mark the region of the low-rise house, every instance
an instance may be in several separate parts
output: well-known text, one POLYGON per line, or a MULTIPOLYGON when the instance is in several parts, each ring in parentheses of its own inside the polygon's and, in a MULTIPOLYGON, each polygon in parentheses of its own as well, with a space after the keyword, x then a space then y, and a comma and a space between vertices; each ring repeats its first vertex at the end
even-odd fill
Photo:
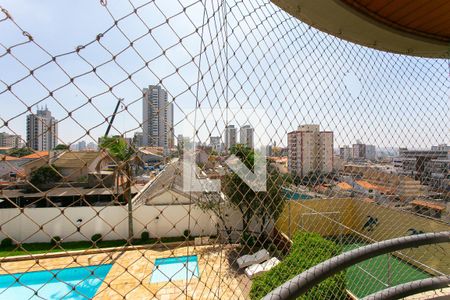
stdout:
POLYGON ((0 154, 0 178, 7 179, 10 177, 10 174, 19 171, 22 160, 21 162, 20 158, 19 158, 11 156, 0 154))
MULTIPOLYGON (((20 158, 26 160, 22 166, 21 166, 26 177, 29 178, 32 172, 45 165, 49 164, 50 155, 50 151, 38 151, 28 155, 20 158)), ((55 153, 51 153, 55 155, 57 154, 55 153)))
POLYGON ((83 151, 77 152, 67 151, 58 156, 57 158, 52 161, 52 165, 58 169, 59 173, 63 176, 65 180, 70 181, 86 181, 89 173, 99 172, 112 162, 112 159, 104 152, 87 151, 83 151))
POLYGON ((164 170, 160 172, 154 180, 150 182, 138 199, 134 199, 143 204, 150 205, 163 205, 186 204, 191 203, 190 194, 183 191, 183 175, 182 164, 178 163, 170 163, 165 166, 164 170))
POLYGON ((141 163, 146 164, 150 164, 150 165, 162 163, 164 160, 163 151, 163 147, 142 147, 138 149, 137 154, 138 157, 141 162, 141 163))
POLYGON ((410 202, 413 208, 413 211, 420 214, 425 215, 436 218, 440 218, 445 210, 446 209, 445 205, 434 202, 421 200, 415 200, 410 202))
POLYGON ((15 157, 4 155, 0 155, 0 178, 6 179, 10 179, 11 176, 16 177, 30 177, 31 172, 44 165, 49 163, 49 151, 38 151, 28 155, 20 157, 15 157))

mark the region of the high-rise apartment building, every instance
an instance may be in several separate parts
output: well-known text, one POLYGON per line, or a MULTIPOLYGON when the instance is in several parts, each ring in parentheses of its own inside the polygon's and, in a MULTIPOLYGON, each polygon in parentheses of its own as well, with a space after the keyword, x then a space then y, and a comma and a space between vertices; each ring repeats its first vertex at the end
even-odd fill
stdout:
POLYGON ((143 145, 146 146, 163 147, 166 152, 170 149, 174 147, 173 115, 173 104, 169 102, 167 92, 158 85, 150 85, 149 87, 143 89, 143 125, 142 123, 143 131, 143 145))
POLYGON ((250 148, 254 148, 254 130, 250 125, 246 125, 240 128, 240 144, 243 144, 250 148))
POLYGON ((323 173, 328 173, 332 171, 333 167, 333 132, 329 131, 320 131, 319 125, 300 125, 297 131, 289 132, 288 135, 288 169, 290 173, 300 176, 305 176, 312 172, 323 173))
POLYGON ((237 141, 237 130, 234 125, 227 125, 225 128, 225 149, 223 150, 228 151, 232 146, 236 145, 237 141))
POLYGON ((375 145, 368 145, 366 144, 365 158, 368 160, 376 160, 377 156, 376 149, 375 145))
POLYGON ((36 114, 31 114, 27 116, 27 143, 28 147, 38 151, 47 151, 52 149, 56 147, 58 140, 58 127, 57 120, 52 116, 50 111, 46 107, 44 108, 38 109, 36 114))
POLYGON ((13 135, 5 132, 1 132, 0 135, 0 147, 4 147, 19 148, 21 144, 21 136, 19 135, 13 135))
POLYGON ((135 147, 140 148, 138 147, 143 147, 144 143, 143 142, 143 132, 135 132, 133 138, 133 143, 135 147))
POLYGON ((87 150, 93 151, 97 151, 98 150, 98 146, 97 144, 93 142, 89 142, 88 144, 87 142, 87 150))
POLYGON ((85 151, 87 149, 87 145, 86 141, 80 141, 79 143, 78 141, 77 150, 80 151, 85 151))
POLYGON ((360 141, 357 141, 357 143, 352 145, 353 152, 352 153, 352 158, 355 160, 363 160, 365 159, 366 145, 361 143, 360 141))
POLYGON ((347 161, 351 160, 353 155, 351 146, 345 145, 341 147, 340 146, 339 153, 340 159, 347 161))
POLYGON ((364 144, 362 143, 358 140, 356 144, 353 144, 352 158, 357 161, 360 160, 375 160, 376 158, 376 147, 373 145, 364 144))

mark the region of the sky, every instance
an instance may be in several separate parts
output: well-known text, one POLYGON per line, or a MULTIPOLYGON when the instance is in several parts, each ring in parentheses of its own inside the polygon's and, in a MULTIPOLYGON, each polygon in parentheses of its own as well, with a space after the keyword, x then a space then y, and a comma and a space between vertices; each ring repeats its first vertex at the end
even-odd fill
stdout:
POLYGON ((94 141, 106 131, 106 118, 112 114, 118 98, 124 99, 114 123, 112 133, 132 136, 135 131, 142 131, 142 88, 159 83, 169 92, 169 99, 174 105, 175 135, 195 136, 202 142, 207 142, 210 136, 222 135, 225 124, 252 125, 255 129, 255 144, 286 144, 286 133, 295 129, 301 124, 320 123, 322 130, 333 130, 335 147, 360 141, 382 147, 428 148, 432 145, 450 142, 449 61, 402 56, 361 47, 320 32, 296 20, 266 0, 256 1, 226 1, 226 7, 220 5, 222 1, 147 1, 108 1, 105 8, 99 1, 83 0, 76 1, 60 0, 1 0, 0 5, 8 11, 20 28, 10 20, 0 21, 0 118, 3 124, 0 130, 20 134, 24 139, 26 114, 45 104, 59 122, 60 143, 73 143, 81 140, 94 141), (22 29, 32 35, 34 42, 29 42, 22 29))

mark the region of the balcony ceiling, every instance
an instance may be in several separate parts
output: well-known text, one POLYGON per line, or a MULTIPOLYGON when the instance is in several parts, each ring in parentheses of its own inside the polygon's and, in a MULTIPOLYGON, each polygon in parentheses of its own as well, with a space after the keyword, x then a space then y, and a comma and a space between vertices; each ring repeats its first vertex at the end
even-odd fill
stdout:
POLYGON ((427 57, 448 58, 450 49, 450 0, 316 0, 273 0, 271 1, 290 14, 304 22, 320 30, 346 40, 362 45, 380 50, 404 54, 427 57))

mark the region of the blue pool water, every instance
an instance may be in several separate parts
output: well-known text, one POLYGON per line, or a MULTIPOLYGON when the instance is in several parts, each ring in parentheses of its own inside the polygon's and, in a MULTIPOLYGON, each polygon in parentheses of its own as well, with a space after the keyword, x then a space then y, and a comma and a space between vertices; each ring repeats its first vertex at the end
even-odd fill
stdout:
POLYGON ((9 275, 0 275, 0 300, 21 299, 69 299, 73 300, 93 298, 101 284, 111 268, 112 264, 105 264, 103 265, 81 267, 22 273, 17 273, 9 275))
POLYGON ((199 277, 199 273, 197 255, 191 256, 184 256, 165 258, 159 258, 155 260, 155 264, 153 270, 150 282, 153 283, 167 282, 170 281, 183 280, 187 281, 194 276, 198 278, 199 277))
POLYGON ((286 199, 287 198, 291 200, 304 200, 313 199, 313 197, 309 195, 305 194, 298 193, 286 188, 283 188, 286 199))

